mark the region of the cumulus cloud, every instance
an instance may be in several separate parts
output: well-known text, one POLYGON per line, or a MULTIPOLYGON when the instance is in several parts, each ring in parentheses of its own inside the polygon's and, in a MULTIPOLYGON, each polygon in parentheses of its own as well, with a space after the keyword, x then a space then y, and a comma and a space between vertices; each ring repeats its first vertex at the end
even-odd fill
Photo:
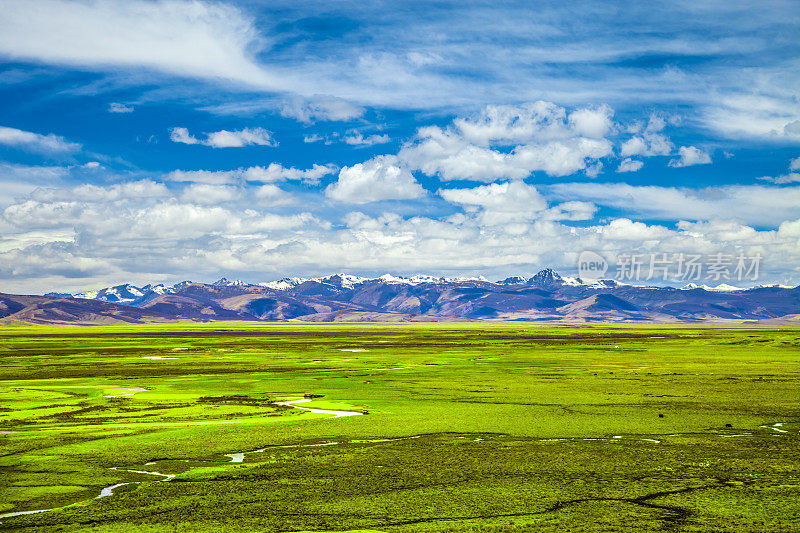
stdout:
POLYGON ((643 162, 639 160, 635 160, 629 157, 621 161, 618 167, 616 172, 620 173, 629 172, 635 172, 641 169, 643 165, 643 162))
POLYGON ((206 139, 199 139, 189 133, 188 129, 183 127, 175 127, 170 130, 170 139, 174 142, 186 144, 200 144, 216 148, 242 147, 255 145, 275 147, 279 145, 272 137, 271 132, 260 127, 254 128, 244 128, 240 130, 233 131, 223 130, 206 134, 206 139))
POLYGON ((586 108, 578 109, 568 114, 566 109, 551 102, 539 101, 516 105, 487 105, 477 115, 470 117, 458 118, 453 121, 453 129, 468 142, 484 146, 495 145, 515 145, 528 143, 534 141, 546 141, 584 136, 595 138, 603 138, 613 128, 613 110, 608 106, 604 105, 598 108, 586 108))
POLYGON ((343 141, 347 144, 358 146, 371 146, 377 144, 382 144, 390 142, 389 136, 385 134, 374 134, 366 136, 359 132, 353 132, 343 137, 343 141))
POLYGON ((668 164, 671 167, 678 168, 696 165, 706 164, 710 164, 712 161, 709 154, 693 146, 681 146, 679 149, 679 158, 670 160, 668 164))
POLYGON ((425 191, 415 179, 409 170, 401 166, 397 157, 393 156, 379 156, 365 162, 341 169, 337 181, 326 188, 325 195, 332 200, 345 203, 361 204, 384 200, 396 200, 420 198, 425 195, 425 191))
POLYGON ((64 166, 30 166, 0 162, 0 208, 12 203, 18 198, 22 198, 29 194, 38 187, 53 187, 69 176, 71 168, 64 166))
POLYGON ((260 200, 262 204, 272 206, 282 206, 294 203, 294 198, 285 191, 276 185, 272 184, 265 184, 257 188, 254 194, 254 196, 260 200))
POLYGON ((620 151, 621 157, 640 156, 644 157, 663 156, 670 155, 674 147, 671 141, 664 135, 659 133, 647 131, 639 135, 634 136, 621 144, 620 151))
POLYGON ((225 185, 215 185, 200 183, 193 183, 185 188, 181 195, 181 200, 188 203, 207 205, 214 205, 232 201, 241 197, 241 191, 239 188, 225 185))
POLYGON ((572 130, 577 134, 592 138, 603 138, 613 131, 614 125, 612 118, 614 113, 612 109, 607 105, 603 105, 595 109, 586 108, 573 111, 569 116, 569 122, 572 130))
MULTIPOLYGON (((76 243, 83 247, 85 253, 90 253, 114 263, 122 261, 146 261, 151 258, 158 262, 169 256, 168 250, 177 251, 186 240, 207 238, 214 235, 223 235, 232 239, 253 234, 265 238, 273 231, 286 231, 306 225, 328 228, 328 224, 307 213, 299 213, 286 216, 249 209, 230 208, 207 204, 206 199, 213 196, 232 198, 231 192, 222 187, 201 184, 188 187, 190 194, 186 199, 167 198, 155 202, 127 199, 103 202, 25 200, 2 211, 2 220, 21 233, 29 233, 34 230, 74 231, 76 243)), ((209 241, 191 243, 185 251, 209 246, 209 241)))
POLYGON ((64 155, 80 151, 82 147, 80 144, 67 141, 63 137, 52 134, 43 135, 14 128, 0 126, 0 145, 9 146, 15 148, 46 155, 64 155))
POLYGON ((134 111, 134 107, 129 105, 124 104, 114 102, 116 103, 110 103, 108 109, 109 113, 130 113, 134 111))
POLYGON ((314 164, 311 168, 303 170, 292 167, 285 167, 277 163, 272 163, 266 167, 257 166, 233 170, 213 171, 202 170, 192 171, 174 170, 167 175, 167 179, 171 181, 201 183, 216 185, 232 184, 246 181, 253 182, 262 182, 266 183, 293 180, 300 181, 306 184, 313 185, 318 184, 321 178, 337 171, 338 167, 334 165, 324 165, 314 164))
POLYGON ((338 167, 332 164, 324 165, 315 164, 309 169, 301 170, 291 167, 285 167, 277 163, 272 163, 267 167, 251 167, 245 170, 242 175, 245 180, 249 181, 272 182, 291 180, 299 181, 311 185, 315 185, 319 183, 320 179, 337 171, 338 167))
POLYGON ((576 221, 589 220, 593 219, 598 209, 596 205, 590 202, 574 201, 568 201, 556 205, 548 209, 540 214, 539 218, 546 220, 555 220, 576 221))
POLYGON ((547 207, 547 203, 534 187, 519 181, 496 183, 468 189, 439 189, 438 194, 448 202, 461 205, 469 212, 481 212, 483 222, 489 224, 505 223, 517 220, 532 220, 536 215, 547 207))
MULTIPOLYGON (((30 198, 4 210, 1 222, 11 228, 0 240, 0 282, 4 290, 52 290, 88 277, 115 282, 149 278, 168 272, 180 279, 209 279, 224 274, 246 275, 256 280, 287 274, 337 270, 374 271, 396 271, 400 264, 403 272, 476 273, 501 277, 515 273, 531 273, 542 267, 573 268, 576 250, 593 249, 609 257, 619 253, 733 253, 737 251, 768 254, 770 259, 763 264, 771 276, 791 275, 791 266, 800 264, 800 217, 784 219, 776 229, 760 230, 741 222, 718 220, 655 224, 620 216, 587 225, 568 225, 558 221, 587 220, 596 209, 591 202, 569 200, 548 208, 532 186, 516 181, 464 189, 450 189, 450 197, 466 211, 438 218, 385 213, 375 216, 352 211, 344 216, 344 226, 335 226, 308 213, 281 215, 232 203, 224 206, 187 203, 180 198, 120 199, 112 202, 38 201, 30 198), (521 195, 534 206, 515 201, 514 195, 521 195)), ((274 184, 265 184, 255 195, 267 203, 281 193, 274 184)))
POLYGON ((609 132, 613 125, 611 121, 612 110, 606 106, 595 109, 580 109, 568 114, 565 108, 547 102, 536 102, 515 106, 486 106, 477 116, 457 119, 447 128, 432 126, 420 128, 413 140, 402 147, 397 156, 411 168, 420 170, 427 175, 438 175, 442 180, 465 179, 480 181, 493 181, 504 178, 518 179, 528 177, 532 172, 542 171, 551 176, 563 176, 586 170, 591 174, 599 171, 598 160, 613 153, 612 143, 601 135, 609 132), (495 148, 514 146, 509 152, 495 148))

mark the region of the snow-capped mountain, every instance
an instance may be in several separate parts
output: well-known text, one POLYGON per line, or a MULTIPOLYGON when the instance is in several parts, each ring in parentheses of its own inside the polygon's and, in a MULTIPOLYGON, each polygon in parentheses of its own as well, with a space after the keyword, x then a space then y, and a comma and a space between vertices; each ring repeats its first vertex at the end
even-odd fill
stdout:
POLYGON ((141 298, 146 293, 142 289, 130 284, 123 284, 94 291, 87 291, 75 294, 74 297, 84 299, 92 299, 115 303, 128 303, 133 302, 141 298))
POLYGON ((173 294, 182 290, 193 282, 185 281, 171 286, 166 286, 163 284, 150 284, 140 287, 130 284, 123 284, 97 290, 84 291, 76 293, 46 293, 45 296, 58 297, 68 297, 78 299, 96 300, 126 305, 138 305, 164 294, 173 294))
MULTIPOLYGON (((530 277, 514 276, 494 283, 482 277, 397 276, 389 274, 371 278, 341 273, 315 278, 287 278, 255 284, 223 278, 210 284, 185 281, 171 286, 158 284, 139 287, 127 284, 69 295, 73 301, 86 300, 106 302, 163 314, 167 317, 194 320, 280 320, 297 318, 310 321, 373 320, 486 320, 546 320, 690 322, 724 320, 773 320, 800 314, 800 289, 776 285, 742 288, 721 284, 714 287, 691 284, 681 288, 631 285, 611 280, 587 280, 562 276, 550 269, 545 269, 530 277)), ((45 296, 62 299, 64 294, 52 293, 45 296)))

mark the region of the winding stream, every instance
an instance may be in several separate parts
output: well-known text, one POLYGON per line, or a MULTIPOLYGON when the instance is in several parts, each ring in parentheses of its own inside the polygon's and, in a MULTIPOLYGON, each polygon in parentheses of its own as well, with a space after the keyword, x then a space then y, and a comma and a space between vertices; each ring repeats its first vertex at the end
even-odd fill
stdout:
MULTIPOLYGON (((347 411, 329 410, 298 406, 295 404, 311 402, 313 400, 303 397, 288 397, 287 401, 275 402, 276 405, 286 406, 310 412, 316 413, 333 415, 332 418, 362 415, 365 413, 354 411, 347 411)), ((110 467, 111 470, 120 470, 132 473, 158 476, 163 477, 162 481, 167 482, 173 479, 177 475, 173 474, 166 474, 155 471, 149 471, 129 469, 121 469, 117 467, 110 467)), ((114 495, 114 490, 120 487, 131 484, 137 484, 141 482, 123 482, 102 488, 100 494, 93 499, 98 499, 114 495)), ((0 514, 0 518, 8 518, 12 517, 51 511, 59 508, 49 508, 26 511, 19 511, 4 513, 0 514)), ((244 460, 245 452, 240 453, 226 454, 225 456, 231 458, 231 463, 240 463, 244 460)), ((305 447, 324 446, 338 444, 338 442, 328 442, 330 443, 281 446, 288 447, 301 446, 305 447)), ((130 388, 126 390, 135 392, 148 390, 140 388, 130 388)), ((265 448, 246 453, 259 453, 263 452, 267 449, 265 448)))
MULTIPOLYGON (((274 404, 316 413, 332 415, 333 418, 363 415, 364 413, 356 411, 344 411, 313 408, 297 405, 311 402, 312 399, 304 397, 289 397, 284 401, 274 403, 274 404)), ((329 446, 341 444, 341 442, 329 442, 306 444, 282 445, 271 446, 256 450, 227 454, 223 456, 231 458, 230 463, 242 463, 246 455, 252 453, 262 453, 270 449, 282 448, 313 447, 329 446)), ((155 471, 150 471, 110 467, 111 470, 118 470, 138 474, 157 476, 164 478, 160 482, 170 482, 177 474, 167 474, 155 471)), ((138 481, 122 482, 102 488, 99 494, 93 499, 98 499, 114 495, 115 490, 123 486, 142 483, 138 481)), ((62 507, 22 511, 15 511, 0 514, 0 518, 6 518, 46 512, 67 507, 62 507)), ((780 434, 787 434, 787 430, 782 428, 783 424, 779 422, 771 425, 761 425, 760 428, 772 430, 780 434)), ((400 440, 421 438, 420 434, 409 437, 378 439, 371 442, 386 442, 400 440)), ((584 438, 580 440, 615 440, 622 439, 622 435, 615 435, 610 438, 584 438)), ((747 434, 719 435, 723 437, 751 436, 752 432, 747 434)), ((659 444, 661 440, 647 438, 641 440, 659 444)), ((542 442, 558 442, 566 439, 542 439, 542 442)), ((141 389, 128 389, 136 392, 141 389)), ((475 441, 484 440, 479 438, 475 441)), ((155 464, 151 462, 146 465, 155 464)))
POLYGON ((329 410, 306 407, 302 407, 295 404, 308 403, 312 401, 312 399, 301 397, 289 397, 288 401, 274 402, 275 405, 287 406, 306 411, 316 413, 333 415, 333 418, 342 417, 363 415, 364 413, 356 411, 347 411, 329 410))

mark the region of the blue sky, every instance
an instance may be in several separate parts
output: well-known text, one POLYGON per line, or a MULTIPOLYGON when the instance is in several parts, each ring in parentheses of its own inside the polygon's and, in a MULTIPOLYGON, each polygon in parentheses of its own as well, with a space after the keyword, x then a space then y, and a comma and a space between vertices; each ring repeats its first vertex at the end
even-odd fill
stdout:
POLYGON ((762 254, 761 282, 800 284, 800 8, 792 1, 742 2, 517 2, 277 2, 0 0, 0 255, 0 292, 33 292, 85 289, 122 282, 209 281, 225 275, 253 282, 342 271, 355 274, 529 275, 546 266, 574 274, 577 254, 590 249, 610 259, 628 253, 762 254))

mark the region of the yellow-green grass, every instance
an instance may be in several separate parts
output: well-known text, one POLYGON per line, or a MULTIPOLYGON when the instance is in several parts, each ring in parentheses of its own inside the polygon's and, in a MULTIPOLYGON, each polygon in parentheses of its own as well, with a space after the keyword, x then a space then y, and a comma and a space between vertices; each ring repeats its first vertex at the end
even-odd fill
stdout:
POLYGON ((4 528, 121 531, 197 530, 202 531, 424 531, 635 530, 657 529, 754 531, 800 528, 798 431, 800 427, 800 328, 722 328, 602 326, 572 327, 523 324, 324 325, 215 323, 136 326, 0 328, 0 513, 50 508, 55 511, 0 519, 4 528), (313 400, 302 407, 366 413, 336 418, 273 403, 305 394, 313 400), (94 499, 103 487, 130 481, 107 498, 94 499), (265 449, 235 464, 226 455, 265 449), (126 470, 153 471, 177 475, 173 480, 126 470), (286 447, 332 442, 336 445, 286 447))

